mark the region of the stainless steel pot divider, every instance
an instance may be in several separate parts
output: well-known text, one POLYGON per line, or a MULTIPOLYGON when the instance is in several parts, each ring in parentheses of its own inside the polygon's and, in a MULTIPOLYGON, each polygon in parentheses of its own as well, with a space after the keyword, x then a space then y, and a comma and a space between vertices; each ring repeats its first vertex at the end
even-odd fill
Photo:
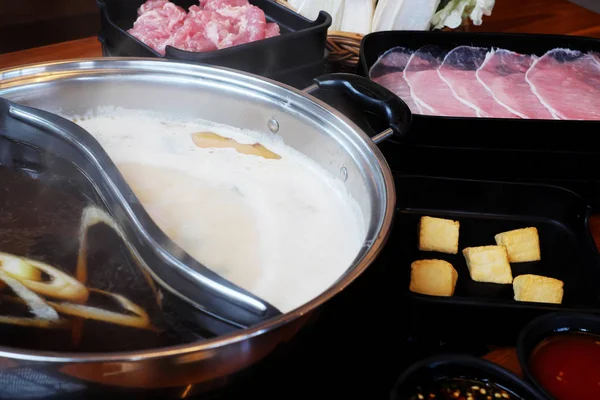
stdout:
MULTIPOLYGON (((0 98, 0 136, 34 147, 43 152, 50 152, 76 165, 94 185, 108 210, 127 237, 126 245, 139 257, 138 261, 162 288, 193 306, 191 309, 204 313, 236 328, 243 329, 281 314, 275 307, 223 278, 187 254, 167 237, 152 220, 99 143, 85 130, 78 125, 54 114, 30 107, 22 106, 0 98)), ((11 156, 2 150, 3 160, 11 156)))

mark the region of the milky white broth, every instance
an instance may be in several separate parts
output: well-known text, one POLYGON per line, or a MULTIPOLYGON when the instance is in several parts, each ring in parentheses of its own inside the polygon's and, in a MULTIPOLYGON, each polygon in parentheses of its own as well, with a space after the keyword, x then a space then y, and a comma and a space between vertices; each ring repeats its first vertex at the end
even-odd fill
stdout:
POLYGON ((70 116, 101 143, 155 223, 178 245, 197 260, 227 279, 269 302, 285 313, 313 299, 334 283, 352 263, 363 243, 365 235, 364 220, 358 205, 345 189, 344 185, 311 160, 284 144, 278 137, 197 120, 176 120, 169 116, 141 111, 100 107, 82 118, 70 116), (242 154, 233 149, 199 148, 192 140, 192 133, 209 131, 245 143, 259 142, 282 159, 266 159, 259 156, 242 154))

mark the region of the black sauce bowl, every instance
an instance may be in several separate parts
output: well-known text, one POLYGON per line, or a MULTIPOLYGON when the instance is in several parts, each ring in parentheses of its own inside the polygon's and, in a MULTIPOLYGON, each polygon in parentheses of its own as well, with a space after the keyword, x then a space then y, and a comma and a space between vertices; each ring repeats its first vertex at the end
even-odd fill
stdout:
POLYGON ((479 380, 487 380, 504 388, 524 400, 546 400, 533 387, 508 370, 494 363, 473 356, 448 354, 433 357, 422 360, 414 364, 404 371, 397 380, 391 393, 390 400, 408 400, 419 385, 430 383, 443 378, 461 378, 479 380))
POLYGON ((545 339, 558 333, 571 332, 582 332, 600 335, 600 316, 588 314, 570 313, 549 313, 535 319, 525 326, 518 337, 517 344, 517 354, 519 362, 523 371, 524 378, 528 381, 543 395, 545 400, 552 400, 554 399, 539 382, 533 374, 529 365, 529 357, 536 347, 539 344, 545 339))

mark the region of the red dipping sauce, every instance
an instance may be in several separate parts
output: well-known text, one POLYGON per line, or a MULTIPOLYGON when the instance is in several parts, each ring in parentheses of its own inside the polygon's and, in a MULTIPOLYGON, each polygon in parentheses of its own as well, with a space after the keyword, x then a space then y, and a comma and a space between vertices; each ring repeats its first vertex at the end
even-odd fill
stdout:
POLYGON ((569 400, 600 399, 600 336, 583 333, 561 333, 546 339, 535 348, 530 357, 529 363, 533 376, 550 394, 558 400, 569 400))

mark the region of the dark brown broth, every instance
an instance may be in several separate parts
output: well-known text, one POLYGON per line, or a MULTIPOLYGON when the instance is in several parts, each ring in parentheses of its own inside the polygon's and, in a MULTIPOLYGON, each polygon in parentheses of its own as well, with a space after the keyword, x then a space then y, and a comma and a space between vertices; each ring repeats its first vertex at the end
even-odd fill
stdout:
MULTIPOLYGON (((170 313, 163 313, 158 306, 155 296, 141 272, 130 257, 127 249, 117 234, 106 225, 100 224, 89 228, 87 243, 87 269, 88 275, 86 286, 123 295, 144 309, 149 315, 152 322, 161 332, 132 328, 91 320, 84 320, 82 340, 76 345, 72 345, 71 330, 31 328, 0 324, 0 345, 30 349, 60 351, 84 351, 88 352, 136 350, 176 344, 197 340, 198 336, 183 326, 177 317, 170 313)), ((77 187, 72 179, 54 179, 50 184, 18 170, 0 166, 0 251, 9 253, 45 262, 71 275, 75 274, 79 245, 79 233, 82 211, 87 206, 99 203, 92 187, 77 187)), ((22 308, 4 300, 0 306, 0 312, 16 312, 10 315, 24 316, 22 308)), ((120 311, 113 303, 90 295, 90 305, 99 306, 114 311, 120 311)), ((9 294, 10 290, 4 289, 3 293, 9 294)))

